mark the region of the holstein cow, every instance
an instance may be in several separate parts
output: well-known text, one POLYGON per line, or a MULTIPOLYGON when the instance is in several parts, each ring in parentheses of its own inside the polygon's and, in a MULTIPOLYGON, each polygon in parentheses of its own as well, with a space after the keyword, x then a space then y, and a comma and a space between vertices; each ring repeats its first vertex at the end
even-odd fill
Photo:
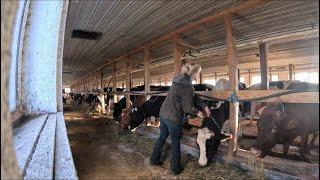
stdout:
MULTIPOLYGON (((129 129, 131 130, 137 127, 146 119, 153 116, 153 117, 158 118, 159 118, 159 114, 161 106, 165 99, 165 96, 151 96, 149 99, 142 104, 137 104, 133 105, 131 113, 132 113, 131 120, 129 125, 129 129)), ((153 91, 168 91, 170 87, 168 86, 161 86, 153 89, 155 90, 153 91)))
MULTIPOLYGON (((110 106, 110 104, 109 104, 111 99, 113 99, 112 94, 113 90, 112 87, 107 87, 109 88, 104 88, 104 92, 108 93, 107 94, 105 100, 107 106, 110 106)), ((116 92, 123 92, 124 88, 116 88, 116 92)))
MULTIPOLYGON (((224 122, 220 119, 218 120, 211 116, 210 118, 205 117, 202 122, 201 129, 198 130, 197 143, 199 146, 200 151, 199 164, 200 166, 204 166, 211 162, 212 162, 214 155, 216 154, 219 147, 221 143, 221 141, 232 138, 232 135, 221 133, 221 129, 224 122)), ((213 113, 212 110, 211 113, 213 113)))
POLYGON ((82 100, 82 109, 88 113, 92 112, 93 113, 97 112, 98 113, 102 112, 102 108, 101 103, 102 97, 100 95, 94 94, 86 94, 82 100))
MULTIPOLYGON (((260 110, 260 118, 257 123, 258 129, 258 135, 257 140, 251 150, 255 155, 262 158, 266 156, 271 149, 277 144, 283 144, 283 152, 286 157, 288 153, 289 146, 296 137, 301 136, 301 141, 300 152, 301 158, 306 160, 305 155, 307 151, 308 139, 308 134, 313 134, 314 136, 310 144, 312 146, 319 132, 319 104, 305 103, 282 103, 276 104, 272 103, 274 104, 269 104, 260 110)), ((319 84, 314 84, 302 82, 297 83, 292 83, 288 86, 287 90, 319 90, 319 84)))
MULTIPOLYGON (((127 108, 126 107, 126 99, 124 96, 121 100, 116 103, 114 103, 114 107, 113 116, 117 122, 119 120, 118 118, 121 114, 123 109, 127 108)), ((144 86, 137 86, 132 88, 131 87, 130 91, 144 91, 144 86)), ((136 95, 130 95, 130 100, 132 104, 137 96, 138 95, 136 95)))
POLYGON ((121 129, 123 130, 127 130, 129 126, 131 131, 131 129, 134 129, 130 127, 135 127, 136 122, 132 122, 132 112, 133 107, 140 107, 145 101, 145 95, 138 95, 130 107, 122 110, 121 117, 121 129))
MULTIPOLYGON (((133 129, 139 126, 144 120, 144 119, 148 118, 152 116, 158 118, 159 118, 159 112, 163 102, 164 102, 165 98, 165 96, 152 96, 150 99, 140 106, 133 106, 132 111, 132 115, 130 129, 133 129)), ((204 91, 211 90, 212 88, 204 84, 195 84, 194 87, 195 91, 204 91)), ((168 86, 161 86, 152 88, 155 91, 168 91, 170 87, 168 86)), ((199 104, 201 100, 200 100, 199 96, 194 96, 194 100, 197 105, 197 103, 199 104)), ((193 127, 185 123, 184 127, 185 129, 189 129, 193 127)))
MULTIPOLYGON (((226 135, 223 129, 229 118, 229 101, 209 101, 208 103, 211 113, 211 118, 204 118, 202 124, 201 129, 198 130, 197 142, 199 146, 200 150, 200 154, 199 163, 200 166, 204 166, 211 162, 218 149, 220 145, 221 141, 231 138, 231 135, 226 135)), ((221 78, 223 79, 219 79, 215 87, 215 90, 225 90, 229 89, 229 80, 221 78)), ((239 83, 239 89, 241 90, 245 89, 245 85, 243 83, 239 83)))
MULTIPOLYGON (((122 110, 121 119, 122 129, 124 130, 129 128, 131 130, 139 126, 144 120, 144 119, 152 116, 158 118, 159 116, 159 112, 162 104, 165 98, 164 96, 153 96, 147 101, 145 101, 145 96, 143 95, 138 95, 140 96, 135 96, 135 98, 133 101, 132 105, 128 108, 122 110)), ((150 86, 150 90, 153 91, 165 91, 169 90, 169 86, 150 86)), ((140 86, 139 89, 144 89, 144 86, 140 86)))
POLYGON ((72 100, 77 104, 81 104, 84 97, 84 94, 77 93, 72 96, 72 100))

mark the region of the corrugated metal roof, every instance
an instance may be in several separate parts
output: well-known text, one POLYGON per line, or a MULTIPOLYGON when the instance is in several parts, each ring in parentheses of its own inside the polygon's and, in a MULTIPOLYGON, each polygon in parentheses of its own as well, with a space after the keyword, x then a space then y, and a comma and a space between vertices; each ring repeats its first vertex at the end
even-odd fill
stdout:
MULTIPOLYGON (((146 42, 159 37, 175 30, 178 28, 207 16, 216 12, 230 7, 238 5, 246 1, 240 0, 230 0, 226 1, 218 0, 192 0, 184 1, 180 0, 172 1, 159 0, 155 1, 139 0, 122 1, 120 0, 80 1, 77 3, 71 1, 69 7, 66 31, 64 54, 64 68, 75 72, 72 74, 64 75, 64 84, 67 84, 83 75, 111 59, 119 56, 139 46, 146 42), (94 31, 103 32, 102 38, 97 41, 75 39, 71 39, 71 33, 74 28, 94 31)), ((317 0, 291 0, 289 1, 270 1, 258 7, 241 12, 233 16, 235 29, 236 44, 255 41, 265 38, 290 33, 315 29, 319 29, 319 5, 317 0)), ((226 60, 224 23, 222 19, 198 27, 182 34, 182 39, 191 44, 198 47, 200 51, 208 51, 212 48, 211 53, 220 48, 217 55, 207 56, 203 58, 198 58, 195 60, 202 63, 208 67, 225 64, 226 60)), ((286 44, 269 46, 270 57, 274 58, 289 59, 293 57, 314 56, 319 53, 319 46, 315 42, 319 38, 314 38, 303 41, 297 41, 291 42, 290 47, 286 44)), ((152 48, 150 54, 153 62, 161 62, 170 61, 173 52, 171 43, 163 43, 162 45, 152 48)), ((257 52, 257 46, 251 46, 247 48, 243 47, 238 50, 239 63, 257 61, 254 54, 257 52)), ((143 62, 143 53, 139 53, 130 57, 136 59, 137 63, 143 62)), ((124 63, 120 63, 117 68, 124 69, 124 63)), ((166 69, 172 65, 167 65, 166 69)))

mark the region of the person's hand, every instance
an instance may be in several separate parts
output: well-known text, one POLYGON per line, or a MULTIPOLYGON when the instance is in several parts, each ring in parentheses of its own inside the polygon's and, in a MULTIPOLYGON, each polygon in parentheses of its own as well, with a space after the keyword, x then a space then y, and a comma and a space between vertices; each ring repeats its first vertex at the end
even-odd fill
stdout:
POLYGON ((204 110, 205 112, 204 116, 206 117, 210 117, 211 113, 210 114, 210 110, 207 105, 204 110))
POLYGON ((200 110, 197 114, 198 117, 203 118, 204 118, 204 116, 202 112, 200 110))

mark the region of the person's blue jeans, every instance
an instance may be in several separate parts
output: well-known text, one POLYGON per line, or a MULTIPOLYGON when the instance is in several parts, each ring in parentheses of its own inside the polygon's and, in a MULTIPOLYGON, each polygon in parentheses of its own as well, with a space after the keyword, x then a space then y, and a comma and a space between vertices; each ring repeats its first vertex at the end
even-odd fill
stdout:
POLYGON ((160 162, 161 152, 164 145, 168 136, 170 135, 171 139, 171 149, 172 153, 171 162, 171 169, 174 171, 180 171, 181 169, 181 164, 180 145, 180 141, 182 137, 182 126, 176 124, 169 120, 160 117, 160 135, 155 144, 151 155, 150 162, 153 164, 159 164, 160 162))

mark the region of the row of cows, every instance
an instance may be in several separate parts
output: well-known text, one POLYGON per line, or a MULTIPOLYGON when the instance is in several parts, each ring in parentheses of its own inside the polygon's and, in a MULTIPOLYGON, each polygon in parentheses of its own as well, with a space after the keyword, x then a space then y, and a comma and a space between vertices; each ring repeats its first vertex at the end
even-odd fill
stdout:
MULTIPOLYGON (((258 135, 255 145, 250 149, 253 153, 262 158, 277 144, 283 144, 284 155, 287 155, 288 149, 290 144, 296 137, 301 136, 300 156, 304 158, 309 148, 313 146, 314 142, 318 135, 319 131, 319 104, 270 103, 263 107, 259 107, 259 119, 257 124, 258 128, 258 135), (308 134, 313 134, 312 141, 308 144, 308 134)), ((206 100, 205 102, 211 110, 211 117, 203 119, 202 124, 198 131, 197 143, 200 149, 200 155, 199 164, 203 166, 210 162, 217 151, 222 140, 232 137, 221 132, 224 125, 229 118, 229 101, 220 101, 206 100)), ((132 102, 130 107, 126 109, 126 101, 125 97, 118 102, 114 104, 114 108, 113 115, 115 119, 121 123, 121 128, 124 130, 128 129, 132 130, 142 124, 144 120, 152 116, 158 118, 160 109, 165 97, 163 96, 151 96, 147 101, 143 95, 130 95, 130 101, 132 102)), ((295 81, 278 81, 269 83, 269 89, 302 90, 319 90, 318 84, 314 84, 295 81)), ((226 90, 230 87, 227 79, 220 79, 217 83, 215 87, 203 84, 194 85, 195 91, 226 90)), ((97 95, 86 95, 72 94, 73 100, 79 103, 99 102, 97 95)), ((240 104, 240 116, 244 117, 250 114, 251 102, 245 102, 240 104)), ((238 90, 257 90, 261 88, 260 84, 255 85, 248 87, 243 83, 239 83, 238 90)), ((150 86, 151 91, 167 91, 171 87, 165 86, 150 86)), ((144 86, 140 86, 129 89, 132 91, 144 91, 144 86)), ((200 99, 196 94, 194 102, 195 107, 200 99)), ((189 123, 184 126, 189 129, 192 127, 189 123)), ((104 98, 108 99, 111 98, 109 94, 104 98)))

